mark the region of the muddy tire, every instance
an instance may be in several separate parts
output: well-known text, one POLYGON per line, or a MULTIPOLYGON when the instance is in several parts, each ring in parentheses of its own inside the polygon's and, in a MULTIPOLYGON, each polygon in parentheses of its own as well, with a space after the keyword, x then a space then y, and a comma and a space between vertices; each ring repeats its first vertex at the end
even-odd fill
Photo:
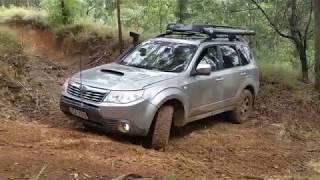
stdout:
POLYGON ((90 131, 95 131, 98 129, 92 125, 85 123, 83 123, 83 126, 85 130, 90 131))
POLYGON ((231 121, 237 124, 239 124, 243 123, 248 119, 251 112, 253 108, 254 98, 253 94, 248 90, 246 90, 246 89, 242 91, 236 105, 235 109, 229 113, 229 117, 231 121))
POLYGON ((166 106, 163 106, 159 109, 155 118, 150 136, 151 136, 150 144, 150 148, 152 148, 156 150, 162 150, 164 151, 167 144, 169 140, 172 122, 172 121, 174 110, 173 106, 168 105, 164 105, 166 106))

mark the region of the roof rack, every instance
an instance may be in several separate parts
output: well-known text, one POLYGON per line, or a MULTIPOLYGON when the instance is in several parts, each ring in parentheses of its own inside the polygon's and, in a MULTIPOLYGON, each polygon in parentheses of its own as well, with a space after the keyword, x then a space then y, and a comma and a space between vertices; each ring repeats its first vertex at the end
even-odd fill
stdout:
POLYGON ((172 24, 168 24, 166 33, 159 36, 157 37, 164 37, 168 35, 177 35, 175 34, 188 36, 203 35, 201 36, 205 35, 208 37, 204 40, 206 41, 211 39, 222 38, 228 38, 230 41, 239 40, 241 39, 237 36, 253 36, 256 34, 255 31, 245 29, 238 27, 227 26, 215 25, 190 25, 175 23, 170 23, 172 24))

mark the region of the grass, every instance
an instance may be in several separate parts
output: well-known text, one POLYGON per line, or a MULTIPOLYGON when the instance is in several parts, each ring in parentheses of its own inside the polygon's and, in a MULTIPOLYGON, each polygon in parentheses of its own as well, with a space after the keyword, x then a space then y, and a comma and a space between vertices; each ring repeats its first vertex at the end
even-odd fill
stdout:
MULTIPOLYGON (((42 10, 35 8, 31 8, 15 7, 13 6, 9 8, 0 7, 0 23, 9 23, 18 21, 22 23, 29 23, 34 25, 38 25, 41 27, 48 27, 59 36, 59 35, 68 34, 66 35, 71 36, 76 40, 82 42, 87 41, 91 39, 98 39, 96 38, 104 39, 108 39, 117 38, 118 34, 117 33, 117 27, 108 25, 101 21, 95 20, 89 17, 79 17, 75 19, 73 23, 65 25, 60 25, 48 23, 48 16, 46 12, 42 10)), ((128 41, 130 38, 128 33, 124 30, 123 37, 124 41, 128 41)))
POLYGON ((0 29, 0 76, 5 75, 14 74, 13 71, 20 71, 16 68, 22 67, 25 61, 21 61, 21 57, 25 56, 24 55, 23 48, 21 44, 19 42, 17 36, 14 32, 4 29, 0 29))
POLYGON ((29 8, 15 7, 13 6, 9 8, 1 7, 0 8, 0 23, 3 23, 15 21, 26 21, 33 22, 37 24, 41 24, 46 25, 48 24, 46 20, 47 19, 47 15, 44 11, 34 8, 29 8))
POLYGON ((299 83, 299 76, 300 78, 299 70, 293 68, 290 64, 284 63, 276 63, 262 62, 258 62, 259 69, 260 71, 260 75, 261 81, 270 84, 277 84, 285 87, 289 89, 292 89, 296 87, 299 83))
POLYGON ((288 89, 292 89, 293 88, 298 87, 299 83, 300 75, 299 62, 297 58, 293 56, 292 51, 292 47, 288 47, 282 44, 278 45, 278 46, 283 48, 275 48, 271 50, 267 47, 261 47, 258 49, 254 49, 255 51, 257 62, 260 72, 260 78, 262 83, 280 85, 288 89))
POLYGON ((163 178, 163 180, 176 180, 177 178, 176 177, 176 173, 175 175, 174 171, 170 171, 172 172, 168 172, 163 178))
MULTIPOLYGON (((54 28, 54 31, 59 35, 68 33, 66 34, 73 36, 75 40, 80 41, 78 42, 83 42, 87 41, 91 39, 98 39, 96 38, 105 39, 110 39, 117 38, 118 36, 117 28, 115 27, 111 27, 108 25, 100 21, 94 21, 93 19, 89 18, 77 18, 72 24, 58 26, 58 27, 54 28)), ((128 41, 130 35, 124 34, 123 33, 123 37, 124 41, 128 41)))
POLYGON ((24 57, 23 52, 22 46, 18 42, 16 34, 15 34, 8 30, 0 29, 0 88, 0 101, 7 103, 7 100, 13 99, 13 94, 17 93, 21 88, 21 84, 26 82, 24 75, 24 70, 25 72, 24 65, 25 61, 21 59, 24 57))
POLYGON ((19 53, 22 49, 21 45, 19 43, 17 36, 14 32, 7 29, 1 28, 0 31, 0 57, 5 56, 7 55, 5 54, 10 54, 17 53, 19 50, 19 53))
POLYGON ((31 178, 30 180, 40 180, 41 175, 43 174, 46 169, 48 165, 44 165, 37 175, 31 178))

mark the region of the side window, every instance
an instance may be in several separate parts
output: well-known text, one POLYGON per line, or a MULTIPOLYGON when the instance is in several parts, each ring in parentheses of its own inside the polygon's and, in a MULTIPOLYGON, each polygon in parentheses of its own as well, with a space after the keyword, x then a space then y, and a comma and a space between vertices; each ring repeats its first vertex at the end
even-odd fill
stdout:
POLYGON ((203 50, 199 58, 199 64, 209 64, 211 66, 211 70, 214 71, 220 70, 219 69, 219 61, 217 47, 208 47, 203 50))
POLYGON ((220 47, 223 58, 223 65, 224 69, 230 68, 238 66, 240 66, 240 60, 237 52, 235 48, 231 46, 222 46, 220 47))
POLYGON ((238 49, 240 53, 241 63, 242 65, 246 65, 250 63, 252 58, 252 55, 248 47, 246 46, 240 46, 238 49))

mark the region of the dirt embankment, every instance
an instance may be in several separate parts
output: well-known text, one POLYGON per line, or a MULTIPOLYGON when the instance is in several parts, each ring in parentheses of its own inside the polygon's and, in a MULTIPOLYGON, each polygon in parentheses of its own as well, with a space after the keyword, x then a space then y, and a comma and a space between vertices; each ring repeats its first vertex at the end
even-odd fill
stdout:
MULTIPOLYGON (((17 49, 9 54, 4 50, 2 61, 12 72, 12 74, 18 75, 10 79, 12 80, 3 85, 3 87, 8 87, 6 95, 13 97, 9 99, 5 98, 13 105, 3 110, 12 113, 5 113, 7 118, 14 119, 15 112, 25 113, 21 117, 27 116, 37 121, 41 115, 45 115, 49 119, 53 113, 58 113, 59 95, 61 86, 65 80, 72 74, 80 70, 92 67, 109 62, 116 58, 119 54, 115 41, 111 39, 90 39, 84 42, 73 39, 71 34, 76 30, 67 31, 62 34, 57 34, 52 31, 48 27, 36 26, 32 24, 15 22, 15 23, 4 24, 0 25, 0 30, 9 31, 16 34, 15 45, 17 49), (13 85, 20 91, 13 91, 13 85), (21 98, 25 101, 16 101, 21 98)), ((2 46, 6 46, 5 41, 2 46)), ((53 122, 56 119, 52 118, 53 122)), ((51 120, 45 120, 48 122, 51 120)))
MULTIPOLYGON (((167 152, 161 152, 145 149, 140 145, 142 140, 133 138, 108 135, 85 131, 82 127, 71 122, 60 113, 58 107, 58 96, 61 84, 72 72, 77 70, 79 57, 72 53, 66 53, 60 48, 53 34, 46 30, 35 30, 29 27, 19 26, 10 26, 11 30, 17 31, 24 48, 25 53, 23 69, 29 69, 21 77, 28 77, 24 85, 28 92, 39 92, 38 111, 30 113, 26 108, 15 106, 26 102, 13 104, 10 110, 18 113, 1 121, 0 128, 0 178, 9 179, 19 178, 28 179, 37 175, 43 169, 39 176, 43 179, 106 179, 132 173, 155 179, 278 179, 320 179, 320 108, 316 95, 309 86, 303 85, 295 89, 289 89, 275 82, 263 82, 254 113, 248 123, 240 125, 231 124, 222 116, 218 116, 193 123, 173 132, 167 152)), ((29 102, 28 106, 34 108, 36 103, 29 102)), ((19 94, 25 98, 25 94, 18 92, 10 95, 19 94)), ((112 53, 113 48, 103 51, 112 53)), ((92 46, 104 46, 99 43, 92 46)))

